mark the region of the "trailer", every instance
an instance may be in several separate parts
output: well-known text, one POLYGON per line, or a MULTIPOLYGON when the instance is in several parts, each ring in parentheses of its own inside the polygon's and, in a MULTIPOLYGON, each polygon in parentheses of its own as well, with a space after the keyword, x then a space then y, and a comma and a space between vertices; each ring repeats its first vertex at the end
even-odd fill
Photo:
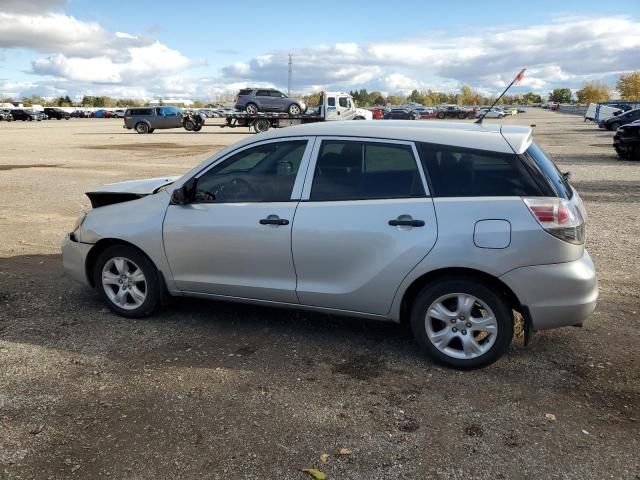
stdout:
POLYGON ((314 123, 324 121, 355 120, 373 120, 373 114, 368 110, 357 108, 351 95, 343 92, 321 93, 318 110, 316 112, 293 115, 283 112, 259 112, 255 114, 249 114, 245 112, 236 112, 225 115, 225 124, 221 125, 222 128, 248 127, 258 133, 267 131, 272 128, 281 128, 308 123, 314 123))

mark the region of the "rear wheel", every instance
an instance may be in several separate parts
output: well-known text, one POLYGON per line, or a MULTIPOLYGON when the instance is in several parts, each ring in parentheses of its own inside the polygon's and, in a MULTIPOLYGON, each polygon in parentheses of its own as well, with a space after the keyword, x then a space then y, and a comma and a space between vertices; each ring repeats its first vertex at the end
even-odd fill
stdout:
POLYGON ((254 115, 257 114, 258 110, 258 109, 257 105, 253 103, 250 103, 246 105, 245 109, 246 113, 250 115, 254 115))
POLYGON ((256 133, 259 133, 268 131, 270 127, 270 124, 268 120, 264 119, 258 119, 254 124, 254 129, 256 133))
POLYGON ((445 114, 442 112, 441 112, 437 114, 437 118, 442 119, 446 118, 445 117, 445 114))
POLYGON ((94 282, 100 296, 109 308, 120 315, 131 318, 138 318, 146 316, 152 313, 159 303, 161 286, 155 266, 144 254, 132 247, 124 245, 116 245, 108 248, 100 254, 96 262, 94 272, 94 282))
POLYGON ((142 122, 139 122, 139 123, 135 125, 135 129, 138 134, 147 134, 149 131, 149 127, 146 123, 142 122))
POLYGON ((462 112, 457 115, 458 119, 464 119, 466 116, 466 114, 462 112))
POLYGON ((422 290, 414 302, 411 318, 411 326, 417 342, 437 361, 449 366, 462 369, 483 367, 494 362, 506 352, 511 342, 513 334, 513 320, 511 310, 502 296, 486 286, 473 280, 462 279, 458 280, 451 279, 429 285, 422 290))

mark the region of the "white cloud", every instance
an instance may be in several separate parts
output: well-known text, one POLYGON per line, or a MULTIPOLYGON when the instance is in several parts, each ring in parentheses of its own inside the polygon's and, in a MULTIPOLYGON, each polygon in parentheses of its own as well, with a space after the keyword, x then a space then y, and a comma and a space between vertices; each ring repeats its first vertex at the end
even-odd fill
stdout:
MULTIPOLYGON (((456 88, 465 83, 484 91, 494 92, 506 86, 523 66, 529 67, 521 86, 538 91, 560 86, 579 87, 585 81, 595 79, 610 79, 620 72, 640 67, 640 23, 628 17, 600 17, 595 18, 566 18, 561 21, 520 28, 496 28, 476 34, 453 37, 433 36, 367 44, 339 43, 334 46, 319 45, 292 51, 294 62, 293 76, 296 90, 306 91, 319 84, 334 89, 368 88, 392 92, 405 92, 413 88, 456 88)), ((270 52, 270 61, 265 64, 256 58, 240 64, 244 67, 240 71, 235 64, 222 69, 223 75, 236 80, 277 82, 281 87, 287 67, 288 52, 270 52)))

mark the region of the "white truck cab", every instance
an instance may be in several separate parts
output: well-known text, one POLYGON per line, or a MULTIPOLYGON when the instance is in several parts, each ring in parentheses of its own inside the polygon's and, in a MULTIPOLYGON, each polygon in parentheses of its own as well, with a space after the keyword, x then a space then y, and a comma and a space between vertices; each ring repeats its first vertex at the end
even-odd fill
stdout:
POLYGON ((323 92, 320 98, 320 116, 323 116, 325 121, 348 120, 373 120, 373 114, 369 110, 357 108, 353 99, 348 93, 340 92, 323 92))

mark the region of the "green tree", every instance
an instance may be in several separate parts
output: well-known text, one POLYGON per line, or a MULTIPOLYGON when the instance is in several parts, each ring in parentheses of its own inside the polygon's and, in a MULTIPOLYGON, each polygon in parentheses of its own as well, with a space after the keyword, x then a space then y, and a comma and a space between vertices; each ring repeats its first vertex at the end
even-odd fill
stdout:
POLYGON ((557 88, 549 93, 549 101, 553 102, 562 103, 570 103, 572 100, 572 91, 568 88, 557 88))
POLYGON ((539 95, 532 92, 527 92, 529 93, 524 94, 522 98, 524 99, 522 100, 528 104, 538 103, 542 103, 542 97, 539 95))
POLYGON ((601 82, 588 82, 579 90, 575 92, 579 103, 596 103, 605 102, 610 99, 610 91, 608 86, 601 82))
POLYGON ((467 85, 463 85, 458 99, 458 102, 463 105, 477 105, 478 96, 471 88, 471 87, 467 85))
POLYGON ((633 72, 621 75, 616 85, 617 90, 619 91, 622 99, 629 101, 640 101, 640 71, 635 71, 633 72))
POLYGON ((400 105, 406 102, 406 97, 400 96, 391 95, 387 97, 387 102, 391 104, 392 105, 400 105))
POLYGON ((422 105, 424 105, 424 101, 425 101, 424 95, 420 92, 418 90, 414 89, 408 97, 408 101, 414 103, 418 103, 422 105))

